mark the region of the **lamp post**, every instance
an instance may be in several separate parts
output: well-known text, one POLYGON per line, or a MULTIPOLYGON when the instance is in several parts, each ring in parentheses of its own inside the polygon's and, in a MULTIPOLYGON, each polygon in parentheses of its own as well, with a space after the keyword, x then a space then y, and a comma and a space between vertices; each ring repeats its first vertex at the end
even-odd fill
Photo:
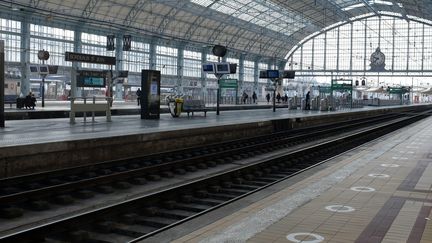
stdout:
MULTIPOLYGON (((42 64, 45 64, 45 61, 49 59, 49 52, 44 50, 40 50, 38 53, 38 56, 39 60, 42 60, 42 64)), ((45 84, 45 77, 48 75, 46 74, 40 74, 42 79, 41 96, 42 94, 42 107, 44 107, 44 102, 45 84)))

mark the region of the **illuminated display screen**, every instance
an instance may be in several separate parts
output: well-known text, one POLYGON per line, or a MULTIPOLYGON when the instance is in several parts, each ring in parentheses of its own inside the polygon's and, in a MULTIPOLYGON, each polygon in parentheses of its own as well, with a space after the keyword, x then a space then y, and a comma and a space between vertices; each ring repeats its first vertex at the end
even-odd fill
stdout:
POLYGON ((105 87, 105 79, 104 77, 90 76, 78 76, 77 81, 77 86, 80 87, 105 87))
POLYGON ((217 71, 220 72, 228 72, 229 70, 229 65, 225 64, 217 64, 217 71))
POLYGON ((43 73, 48 73, 48 67, 46 66, 40 66, 40 72, 43 73))
POLYGON ((214 72, 214 65, 212 64, 204 64, 202 67, 204 72, 214 72))
POLYGON ((279 71, 277 70, 267 70, 267 74, 268 78, 279 78, 279 71))

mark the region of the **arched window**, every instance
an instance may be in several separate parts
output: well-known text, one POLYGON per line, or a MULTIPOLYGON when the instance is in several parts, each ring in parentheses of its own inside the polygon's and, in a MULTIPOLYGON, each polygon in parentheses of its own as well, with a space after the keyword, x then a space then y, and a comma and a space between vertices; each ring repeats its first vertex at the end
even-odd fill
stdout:
POLYGON ((373 66, 379 65, 383 62, 384 68, 380 71, 399 72, 432 72, 432 22, 413 16, 408 16, 404 18, 388 15, 382 16, 368 16, 354 20, 353 22, 346 22, 335 25, 308 37, 295 46, 289 53, 286 70, 296 70, 304 72, 317 72, 321 71, 341 73, 356 73, 375 71, 373 66), (378 47, 384 56, 374 55, 378 47), (381 57, 385 57, 383 61, 381 57))

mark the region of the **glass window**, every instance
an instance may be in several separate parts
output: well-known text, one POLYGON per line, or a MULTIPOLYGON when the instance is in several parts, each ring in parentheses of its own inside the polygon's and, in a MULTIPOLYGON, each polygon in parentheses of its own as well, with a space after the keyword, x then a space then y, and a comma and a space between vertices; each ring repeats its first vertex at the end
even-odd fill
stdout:
POLYGON ((168 75, 177 75, 177 57, 173 57, 157 55, 156 58, 156 69, 161 71, 161 74, 168 75))
POLYGON ((168 47, 164 46, 157 46, 156 49, 156 53, 157 55, 161 55, 172 56, 177 57, 178 53, 178 50, 175 48, 168 47))
POLYGON ((183 55, 185 59, 190 59, 201 60, 201 53, 199 52, 184 50, 184 54, 183 55))
POLYGON ((65 52, 73 52, 73 43, 52 40, 35 38, 30 38, 30 63, 42 63, 42 61, 38 59, 37 53, 41 50, 45 50, 49 52, 50 56, 48 60, 44 63, 51 65, 71 66, 72 62, 65 61, 65 52))
POLYGON ((202 61, 198 60, 185 59, 184 62, 183 72, 183 76, 194 77, 201 77, 201 62, 202 61))
POLYGON ((131 46, 131 51, 124 51, 122 61, 123 59, 122 65, 123 65, 122 69, 127 70, 131 72, 138 72, 140 73, 142 69, 149 69, 149 51, 150 49, 149 44, 141 42, 132 41, 131 46))
POLYGON ((0 39, 4 40, 5 42, 5 61, 8 62, 20 62, 21 58, 21 38, 19 35, 7 34, 0 33, 0 39))
POLYGON ((244 82, 254 82, 254 64, 256 64, 252 61, 249 61, 245 60, 244 63, 244 82))
POLYGON ((33 36, 46 37, 58 39, 73 41, 74 39, 74 31, 51 27, 40 25, 31 24, 30 27, 30 34, 33 36))
POLYGON ((183 72, 183 76, 192 77, 201 77, 201 53, 199 52, 184 50, 183 57, 184 55, 183 72))
POLYGON ((4 19, 0 18, 0 30, 3 31, 18 33, 21 33, 21 22, 12 20, 4 19))
POLYGON ((288 58, 287 68, 293 67, 294 70, 322 70, 325 68, 330 71, 350 71, 352 62, 352 71, 364 72, 370 70, 370 57, 376 50, 378 46, 385 56, 385 69, 394 71, 419 70, 430 70, 432 66, 431 62, 432 58, 432 27, 413 20, 409 21, 400 18, 389 16, 385 16, 379 17, 373 16, 362 20, 351 23, 345 24, 330 30, 313 38, 302 42, 301 48, 289 50, 291 54, 288 58))
POLYGON ((98 35, 87 33, 82 33, 81 35, 81 39, 82 43, 98 45, 104 46, 106 47, 107 42, 107 38, 106 36, 98 35))

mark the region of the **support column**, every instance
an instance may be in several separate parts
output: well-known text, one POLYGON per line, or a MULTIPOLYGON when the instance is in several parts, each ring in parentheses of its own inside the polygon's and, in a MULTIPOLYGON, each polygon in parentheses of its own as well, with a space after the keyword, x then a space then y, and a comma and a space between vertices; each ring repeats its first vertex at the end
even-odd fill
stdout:
POLYGON ((367 52, 366 54, 367 50, 367 19, 365 19, 365 23, 364 36, 364 65, 363 70, 367 70, 367 64, 366 66, 367 60, 367 52))
POLYGON ((301 56, 300 59, 300 70, 303 70, 303 49, 304 45, 302 44, 300 51, 301 56))
POLYGON ((407 54, 406 67, 406 71, 410 70, 409 69, 410 51, 409 45, 411 37, 410 31, 411 33, 410 28, 410 21, 408 21, 408 34, 407 49, 407 54))
POLYGON ((254 86, 254 90, 258 95, 259 91, 258 93, 259 76, 259 67, 258 62, 259 64, 258 60, 255 60, 254 63, 254 83, 253 88, 254 86))
POLYGON ((156 45, 155 41, 152 41, 150 44, 149 49, 150 47, 149 59, 150 63, 149 64, 149 69, 152 70, 156 70, 156 45))
MULTIPOLYGON (((77 97, 81 96, 81 90, 77 87, 76 80, 76 75, 78 74, 75 72, 81 68, 81 63, 79 62, 73 62, 72 65, 71 78, 71 97, 77 97)), ((81 53, 82 49, 81 34, 81 32, 78 28, 74 33, 74 52, 79 53, 81 53)))
POLYGON ((350 33, 351 31, 350 47, 350 75, 352 75, 353 65, 353 24, 351 21, 350 25, 351 29, 350 33))
MULTIPOLYGON (((114 78, 119 73, 118 71, 122 70, 122 66, 123 60, 122 62, 123 51, 123 47, 122 43, 123 39, 123 35, 117 34, 116 39, 115 47, 115 52, 116 62, 115 69, 117 74, 114 74, 114 78)), ((114 84, 115 82, 116 92, 115 99, 118 100, 123 100, 124 93, 123 90, 123 83, 117 83, 118 81, 118 79, 113 80, 114 84)))
POLYGON ((179 91, 183 93, 183 82, 182 84, 183 78, 184 59, 184 47, 183 45, 178 47, 177 62, 177 82, 176 80, 177 86, 179 91))
POLYGON ((423 72, 424 68, 424 61, 425 57, 424 52, 425 31, 425 26, 423 23, 422 28, 422 58, 421 69, 423 72))
POLYGON ((5 60, 5 47, 4 40, 0 40, 0 128, 4 128, 5 126, 5 122, 4 103, 4 99, 5 93, 4 89, 5 83, 4 72, 5 60))
MULTIPOLYGON (((239 91, 244 90, 243 89, 244 81, 244 59, 245 55, 243 54, 241 54, 239 60, 239 66, 238 71, 239 73, 238 88, 240 88, 239 91)), ((239 92, 238 92, 238 94, 242 94, 239 92)))
MULTIPOLYGON (((324 70, 327 70, 326 62, 327 50, 327 30, 324 34, 324 70)), ((293 67, 293 64, 292 65, 293 67)))
POLYGON ((339 74, 339 68, 340 52, 340 29, 338 26, 337 31, 337 46, 336 51, 337 49, 336 62, 336 69, 339 74))
MULTIPOLYGON (((207 97, 207 81, 206 74, 203 72, 201 72, 201 79, 200 77, 201 85, 201 94, 203 97, 207 97)), ((205 64, 207 61, 207 48, 203 48, 201 52, 201 64, 205 64)), ((205 98, 204 99, 205 101, 205 98)))
POLYGON ((395 31, 396 27, 395 18, 393 18, 392 31, 393 32, 392 39, 392 71, 394 71, 395 57, 395 31))
POLYGON ((314 70, 314 62, 315 54, 314 56, 315 46, 315 38, 313 38, 312 41, 312 51, 311 64, 310 69, 313 70, 314 70))
POLYGON ((20 87, 21 93, 18 95, 22 96, 20 95, 26 96, 30 91, 30 73, 29 69, 30 59, 30 22, 29 24, 26 18, 25 20, 21 22, 21 47, 20 45, 21 51, 20 63, 21 67, 21 82, 20 87))

